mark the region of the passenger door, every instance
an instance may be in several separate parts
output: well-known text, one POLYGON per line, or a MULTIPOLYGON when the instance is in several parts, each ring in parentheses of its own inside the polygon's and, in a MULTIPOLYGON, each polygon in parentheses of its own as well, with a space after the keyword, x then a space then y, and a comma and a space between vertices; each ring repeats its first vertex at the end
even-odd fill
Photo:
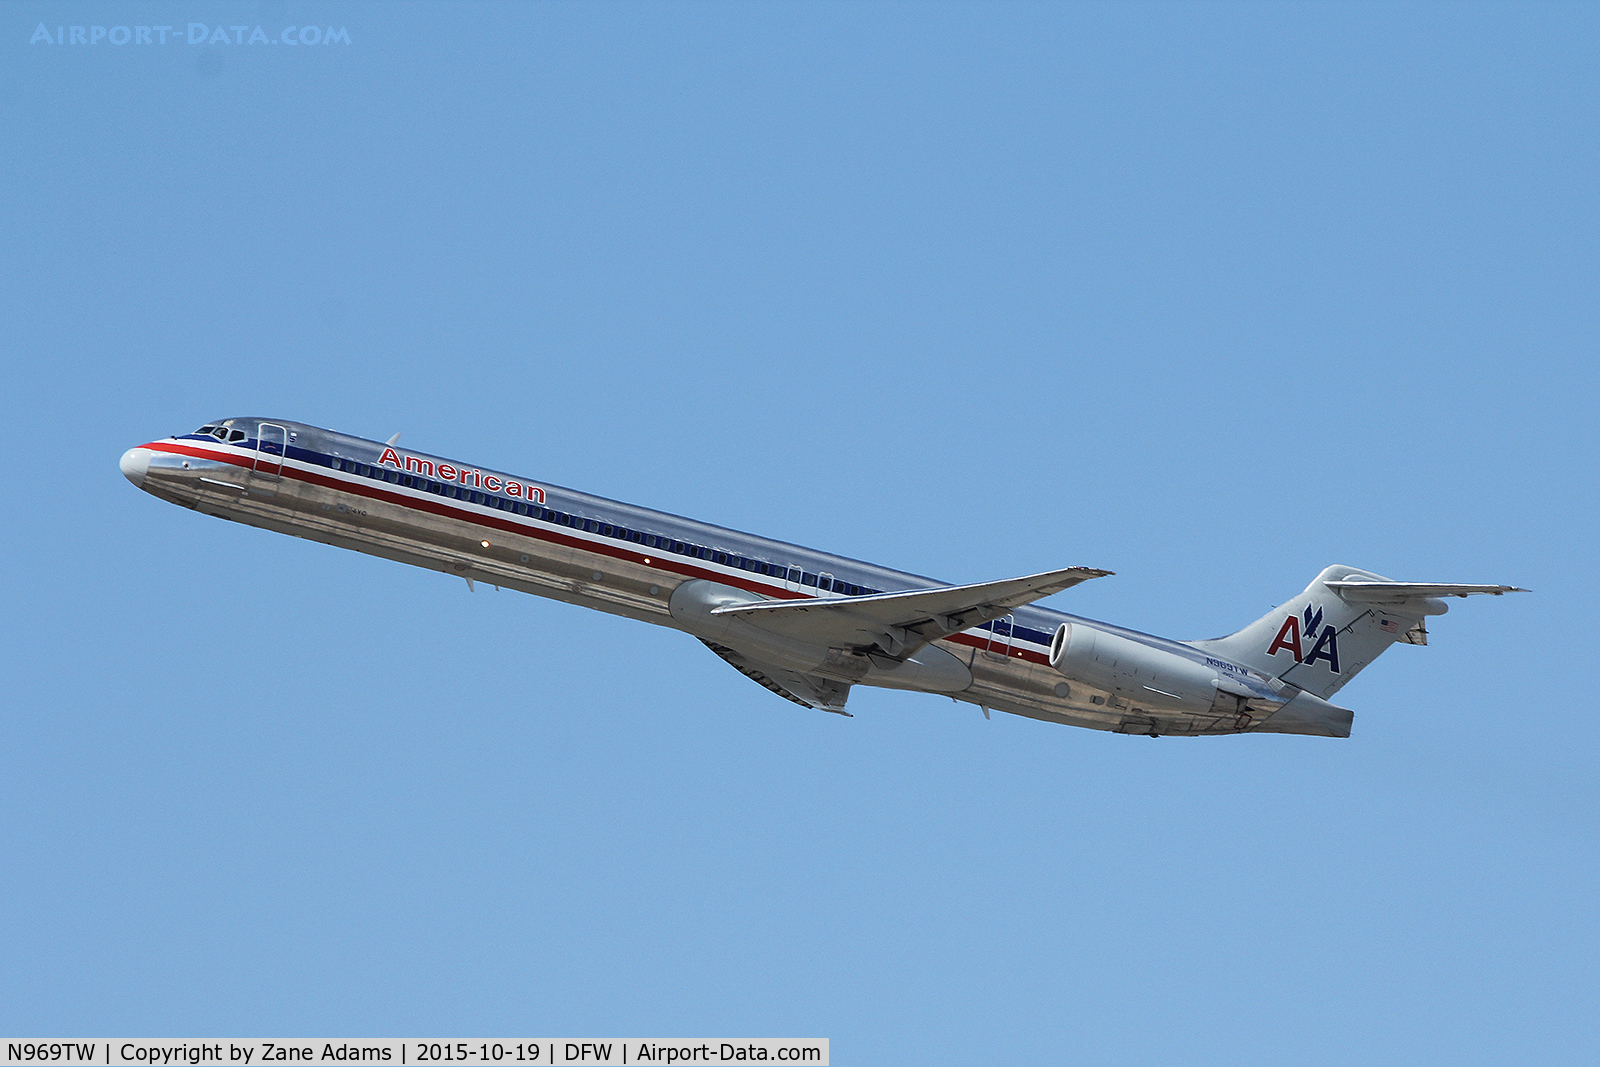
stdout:
POLYGON ((252 474, 274 481, 281 477, 283 461, 287 450, 288 432, 284 425, 263 422, 258 424, 257 445, 256 454, 252 468, 252 474))

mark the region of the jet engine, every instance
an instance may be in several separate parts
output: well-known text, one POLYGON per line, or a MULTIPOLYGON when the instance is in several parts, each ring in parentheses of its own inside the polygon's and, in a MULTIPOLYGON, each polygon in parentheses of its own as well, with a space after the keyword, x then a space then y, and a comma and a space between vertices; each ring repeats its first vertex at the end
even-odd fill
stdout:
POLYGON ((1201 714, 1238 714, 1248 707, 1257 712, 1281 706, 1289 697, 1276 695, 1261 682, 1214 668, 1197 659, 1191 659, 1082 623, 1062 623, 1051 640, 1049 664, 1061 674, 1090 688, 1102 690, 1143 707, 1201 714))

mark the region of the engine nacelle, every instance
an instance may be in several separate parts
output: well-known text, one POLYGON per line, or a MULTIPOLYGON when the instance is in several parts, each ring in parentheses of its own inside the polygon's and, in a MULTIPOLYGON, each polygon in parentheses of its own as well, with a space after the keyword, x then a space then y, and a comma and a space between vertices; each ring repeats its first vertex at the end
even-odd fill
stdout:
POLYGON ((1197 713, 1238 713, 1248 708, 1258 714, 1281 705, 1288 697, 1275 695, 1258 684, 1248 685, 1238 677, 1224 673, 1200 662, 1084 624, 1063 623, 1052 637, 1049 664, 1061 674, 1088 687, 1112 693, 1142 707, 1197 713))

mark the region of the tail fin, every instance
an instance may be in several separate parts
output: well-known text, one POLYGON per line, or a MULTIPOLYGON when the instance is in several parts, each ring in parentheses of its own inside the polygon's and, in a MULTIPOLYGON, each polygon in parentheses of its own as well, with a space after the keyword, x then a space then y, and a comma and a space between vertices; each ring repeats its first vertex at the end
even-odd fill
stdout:
POLYGON ((1263 672, 1327 699, 1394 642, 1426 644, 1425 618, 1449 610, 1440 597, 1525 591, 1509 586, 1398 583, 1355 568, 1335 565, 1324 570, 1301 594, 1231 636, 1189 643, 1195 647, 1263 672))

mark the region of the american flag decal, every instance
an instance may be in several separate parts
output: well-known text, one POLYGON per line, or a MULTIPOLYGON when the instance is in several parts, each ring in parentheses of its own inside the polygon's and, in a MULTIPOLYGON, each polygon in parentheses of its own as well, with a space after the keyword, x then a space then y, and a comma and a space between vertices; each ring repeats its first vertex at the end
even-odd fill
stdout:
POLYGON ((1379 621, 1379 626, 1382 631, 1393 634, 1398 633, 1398 623, 1394 620, 1385 618, 1379 621))

